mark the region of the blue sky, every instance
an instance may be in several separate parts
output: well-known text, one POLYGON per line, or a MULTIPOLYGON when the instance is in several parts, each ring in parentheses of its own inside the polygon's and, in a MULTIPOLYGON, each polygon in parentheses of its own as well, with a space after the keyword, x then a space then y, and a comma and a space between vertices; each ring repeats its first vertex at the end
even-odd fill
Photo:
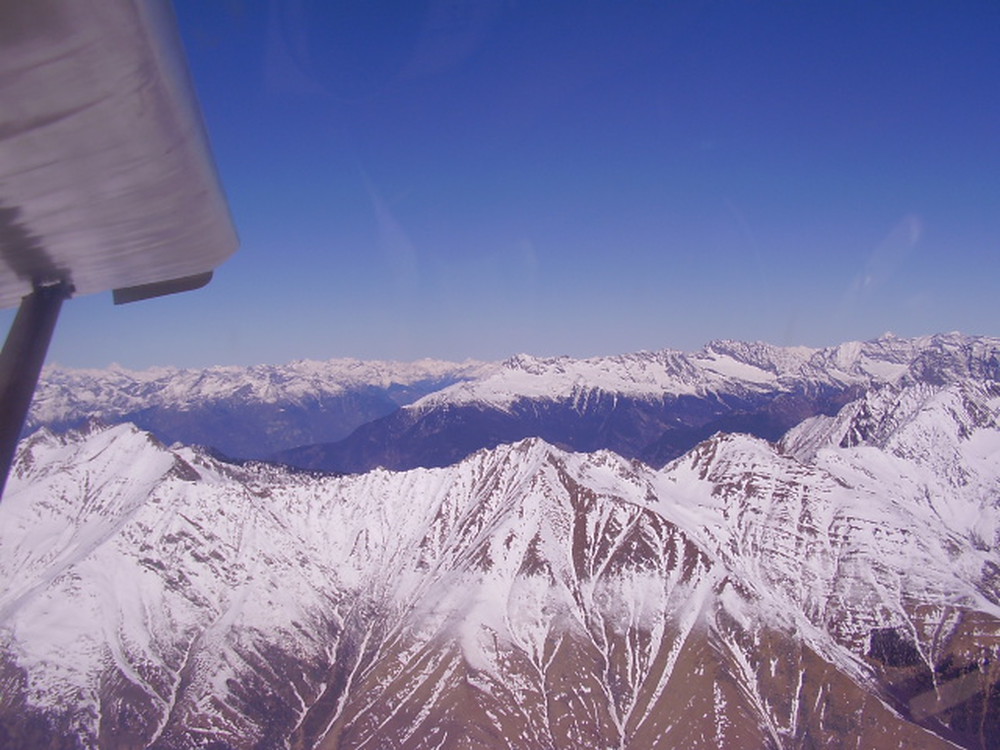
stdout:
POLYGON ((64 308, 49 359, 69 366, 246 364, 329 357, 495 359, 519 352, 583 356, 670 347, 691 350, 714 338, 760 339, 779 344, 825 345, 882 334, 914 335, 952 330, 997 335, 1000 235, 1000 2, 669 2, 414 0, 397 3, 330 0, 178 1, 178 18, 219 168, 241 238, 241 249, 202 291, 115 308, 108 295, 72 300, 64 308))

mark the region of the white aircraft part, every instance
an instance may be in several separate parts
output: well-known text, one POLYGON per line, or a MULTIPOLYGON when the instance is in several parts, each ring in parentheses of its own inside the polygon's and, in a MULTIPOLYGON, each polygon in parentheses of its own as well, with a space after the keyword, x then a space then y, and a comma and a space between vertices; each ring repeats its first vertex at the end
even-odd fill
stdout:
POLYGON ((237 238, 214 167, 170 5, 163 0, 0 0, 0 307, 15 306, 37 286, 60 282, 70 283, 78 295, 114 290, 119 303, 207 284, 213 270, 236 250, 237 238))

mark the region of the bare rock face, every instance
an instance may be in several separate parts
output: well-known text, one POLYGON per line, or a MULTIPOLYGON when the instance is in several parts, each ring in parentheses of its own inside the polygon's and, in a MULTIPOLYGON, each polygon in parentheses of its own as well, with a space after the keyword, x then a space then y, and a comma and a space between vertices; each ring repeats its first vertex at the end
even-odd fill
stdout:
POLYGON ((129 424, 58 436, 43 429, 24 442, 0 510, 0 746, 14 748, 575 748, 988 748, 1000 746, 1000 503, 1000 393, 989 379, 968 378, 943 385, 901 382, 869 393, 836 415, 806 421, 778 446, 747 435, 717 434, 658 471, 610 452, 568 453, 536 438, 499 446, 445 468, 331 477, 260 464, 231 465, 192 448, 168 448, 129 424))

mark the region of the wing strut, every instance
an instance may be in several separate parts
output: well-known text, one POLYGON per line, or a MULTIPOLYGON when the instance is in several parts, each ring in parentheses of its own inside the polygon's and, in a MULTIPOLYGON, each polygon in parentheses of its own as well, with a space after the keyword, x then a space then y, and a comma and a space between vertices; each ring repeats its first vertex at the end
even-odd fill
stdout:
POLYGON ((63 301, 74 291, 66 281, 46 286, 36 286, 33 292, 23 298, 0 355, 0 493, 1 497, 14 457, 17 444, 63 301))

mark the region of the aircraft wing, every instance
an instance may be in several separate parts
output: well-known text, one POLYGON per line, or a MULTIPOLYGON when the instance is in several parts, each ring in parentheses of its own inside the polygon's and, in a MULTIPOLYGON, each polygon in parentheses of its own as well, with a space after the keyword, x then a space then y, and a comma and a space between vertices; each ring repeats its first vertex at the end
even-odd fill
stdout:
POLYGON ((211 280, 212 271, 236 250, 237 238, 216 173, 171 8, 167 0, 0 0, 0 308, 20 306, 0 354, 0 494, 4 485, 62 302, 67 296, 112 291, 116 304, 197 288, 211 280))
POLYGON ((164 0, 0 0, 0 308, 15 306, 36 287, 63 282, 80 295, 113 290, 117 303, 203 286, 213 270, 237 249, 237 238, 215 170, 170 5, 164 0))

